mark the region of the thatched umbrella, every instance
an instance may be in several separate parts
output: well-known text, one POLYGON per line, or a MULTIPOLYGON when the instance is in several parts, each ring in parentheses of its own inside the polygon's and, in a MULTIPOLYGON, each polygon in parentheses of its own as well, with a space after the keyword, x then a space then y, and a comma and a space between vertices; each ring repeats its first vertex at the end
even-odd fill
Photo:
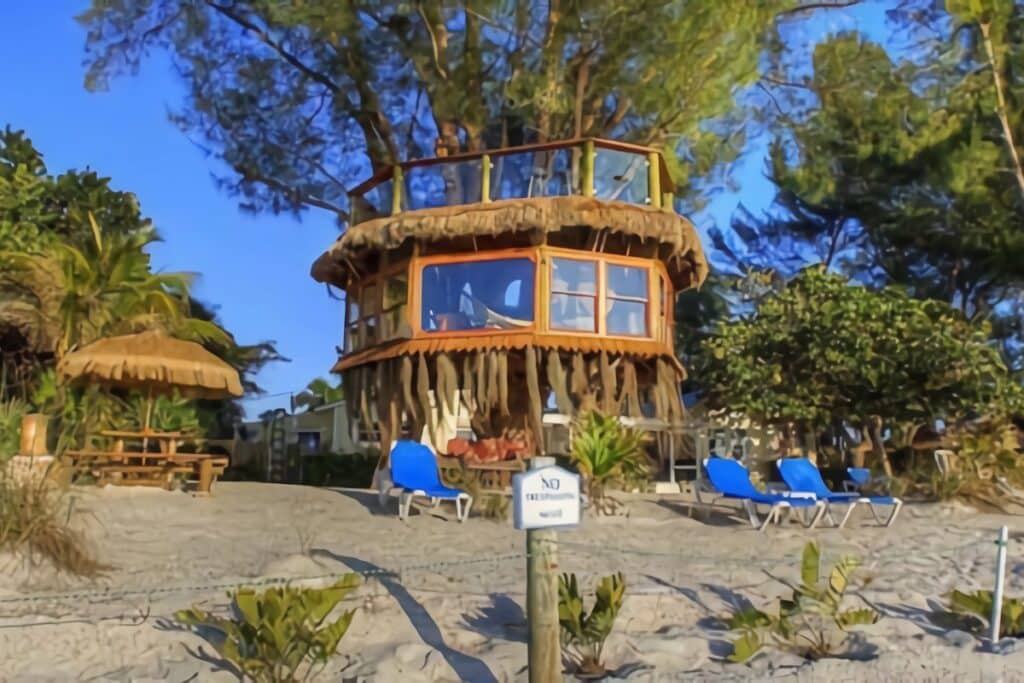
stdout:
POLYGON ((59 376, 72 382, 97 384, 112 387, 138 390, 148 395, 144 431, 148 433, 154 395, 171 394, 176 390, 187 397, 215 399, 241 396, 243 391, 238 371, 199 344, 170 337, 157 330, 102 339, 64 356, 57 369, 59 376))

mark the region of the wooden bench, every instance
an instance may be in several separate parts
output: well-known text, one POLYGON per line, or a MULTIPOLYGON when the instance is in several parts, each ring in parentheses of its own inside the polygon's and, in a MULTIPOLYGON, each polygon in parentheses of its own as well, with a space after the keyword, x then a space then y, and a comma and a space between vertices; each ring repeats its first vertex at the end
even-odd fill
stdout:
POLYGON ((65 453, 73 462, 76 469, 89 472, 96 476, 98 484, 161 486, 165 488, 171 488, 175 475, 182 475, 196 482, 198 493, 209 494, 215 481, 228 467, 229 462, 226 457, 201 454, 170 454, 116 451, 80 450, 65 453))

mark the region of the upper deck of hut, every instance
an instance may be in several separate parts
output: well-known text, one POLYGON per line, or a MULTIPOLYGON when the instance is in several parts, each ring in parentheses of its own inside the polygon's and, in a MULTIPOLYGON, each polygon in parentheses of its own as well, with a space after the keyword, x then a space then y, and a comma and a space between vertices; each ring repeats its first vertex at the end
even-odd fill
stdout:
POLYGON ((672 207, 672 181, 661 153, 653 148, 603 139, 585 138, 414 160, 382 169, 350 192, 350 225, 404 212, 513 199, 577 196, 655 207, 672 207))

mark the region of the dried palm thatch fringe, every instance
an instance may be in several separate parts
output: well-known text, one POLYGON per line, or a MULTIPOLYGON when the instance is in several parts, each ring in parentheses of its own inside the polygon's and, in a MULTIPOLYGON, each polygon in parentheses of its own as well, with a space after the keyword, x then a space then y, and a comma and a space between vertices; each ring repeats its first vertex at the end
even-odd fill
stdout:
POLYGON ((619 400, 620 406, 624 406, 625 414, 631 417, 641 417, 641 411, 639 398, 638 383, 635 363, 632 359, 626 358, 623 362, 623 374, 622 385, 619 400))
POLYGON ((537 352, 533 346, 526 348, 525 360, 528 398, 528 416, 530 428, 534 435, 538 444, 542 442, 542 421, 543 405, 540 392, 537 352))
POLYGON ((574 196, 507 200, 409 211, 368 221, 349 228, 336 243, 313 264, 311 275, 316 281, 342 286, 348 283, 352 270, 345 265, 346 260, 360 262, 362 254, 395 250, 411 238, 426 243, 462 237, 477 237, 529 232, 545 234, 558 232, 565 227, 582 226, 657 241, 665 250, 666 264, 673 279, 688 278, 691 286, 699 286, 709 271, 699 238, 691 222, 678 214, 651 207, 616 201, 574 196))
POLYGON ((615 370, 609 360, 607 352, 601 352, 599 359, 601 386, 601 403, 602 409, 606 414, 613 415, 619 414, 619 409, 617 397, 617 378, 615 370))
POLYGON ((443 400, 449 415, 454 415, 457 413, 456 394, 459 384, 455 366, 448 354, 442 353, 437 355, 435 360, 437 375, 437 392, 443 400))
POLYGON ((570 416, 573 412, 573 405, 568 392, 567 379, 567 373, 560 354, 556 349, 549 349, 547 359, 547 375, 548 385, 552 388, 559 412, 570 416))
POLYGON ((508 375, 509 371, 508 356, 508 352, 504 350, 496 351, 497 357, 497 367, 499 411, 504 418, 510 416, 509 405, 509 388, 508 375))

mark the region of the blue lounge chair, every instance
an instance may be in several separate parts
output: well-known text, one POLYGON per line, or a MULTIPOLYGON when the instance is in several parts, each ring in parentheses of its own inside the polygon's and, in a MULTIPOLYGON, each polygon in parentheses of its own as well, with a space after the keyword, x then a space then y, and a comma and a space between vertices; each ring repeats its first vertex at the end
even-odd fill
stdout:
POLYGON ((762 532, 771 523, 780 521, 782 512, 797 508, 806 510, 815 509, 815 513, 806 526, 813 529, 826 511, 826 505, 812 494, 772 493, 760 492, 750 481, 749 473, 743 465, 736 461, 722 458, 710 458, 704 461, 705 470, 713 487, 725 497, 741 500, 753 527, 762 532), (757 509, 758 505, 766 505, 770 507, 763 521, 759 519, 757 509))
POLYGON ((391 477, 394 486, 401 488, 399 499, 399 519, 407 519, 413 497, 420 496, 429 498, 435 507, 442 500, 454 500, 457 517, 460 522, 464 522, 469 513, 472 503, 472 496, 461 490, 445 486, 441 482, 435 457, 431 449, 420 443, 409 441, 396 441, 392 447, 390 455, 391 477))
POLYGON ((843 482, 843 487, 845 492, 858 492, 870 482, 871 478, 871 473, 868 468, 858 467, 847 467, 847 473, 848 479, 843 482))
MULTIPOLYGON (((874 518, 880 525, 889 526, 894 522, 902 506, 902 500, 891 496, 865 496, 858 492, 841 493, 830 491, 816 466, 807 458, 787 458, 778 461, 778 468, 783 479, 792 491, 811 493, 818 498, 827 502, 830 508, 833 504, 848 505, 846 513, 837 526, 843 527, 858 504, 867 504, 874 518), (876 506, 891 506, 891 511, 888 517, 883 520, 876 511, 876 506)), ((830 509, 826 516, 835 524, 830 509)))

